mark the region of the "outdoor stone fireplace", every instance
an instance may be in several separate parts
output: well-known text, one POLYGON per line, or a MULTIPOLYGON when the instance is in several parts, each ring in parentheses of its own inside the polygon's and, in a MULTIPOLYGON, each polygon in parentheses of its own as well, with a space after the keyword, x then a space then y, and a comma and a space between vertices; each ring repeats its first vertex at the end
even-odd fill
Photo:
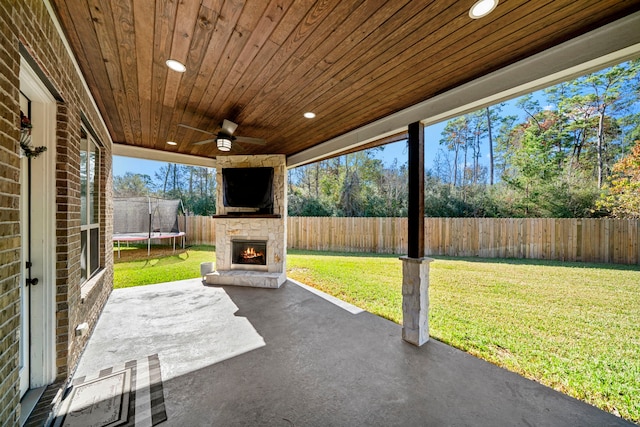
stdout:
POLYGON ((214 217, 216 241, 216 256, 215 271, 205 275, 206 284, 229 285, 275 288, 280 287, 286 279, 286 161, 283 155, 246 156, 221 156, 217 158, 217 213, 214 217), (237 182, 232 185, 225 181, 233 174, 236 180, 247 180, 242 174, 242 168, 249 168, 247 172, 273 168, 269 197, 264 200, 259 194, 255 206, 250 207, 255 196, 247 197, 247 193, 253 192, 256 186, 260 186, 264 180, 241 188, 246 183, 237 182), (225 194, 225 187, 229 192, 234 191, 239 194, 225 194))

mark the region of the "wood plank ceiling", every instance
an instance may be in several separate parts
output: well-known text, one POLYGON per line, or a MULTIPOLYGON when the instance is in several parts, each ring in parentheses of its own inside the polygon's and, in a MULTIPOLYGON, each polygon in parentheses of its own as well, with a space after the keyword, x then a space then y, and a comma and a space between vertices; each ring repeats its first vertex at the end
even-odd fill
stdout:
POLYGON ((398 111, 636 11, 640 9, 640 0, 502 0, 492 14, 479 20, 470 19, 467 12, 475 0, 199 0, 51 0, 115 143, 209 157, 220 155, 214 144, 192 145, 208 135, 177 126, 181 123, 215 132, 224 118, 239 124, 236 134, 267 139, 265 146, 236 142, 230 154, 296 153, 385 116, 398 111), (187 66, 185 74, 169 70, 164 62, 172 57, 187 66), (315 120, 303 117, 304 111, 316 112, 315 120), (177 146, 166 145, 166 141, 177 141, 177 146))

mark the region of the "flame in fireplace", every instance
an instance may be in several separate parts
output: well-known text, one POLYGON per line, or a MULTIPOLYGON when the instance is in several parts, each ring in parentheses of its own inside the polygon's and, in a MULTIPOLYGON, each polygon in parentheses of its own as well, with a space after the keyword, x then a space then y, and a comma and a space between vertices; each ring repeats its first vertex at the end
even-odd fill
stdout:
POLYGON ((257 252, 254 247, 250 247, 240 253, 240 256, 244 259, 251 259, 260 257, 264 257, 264 252, 261 251, 257 252))

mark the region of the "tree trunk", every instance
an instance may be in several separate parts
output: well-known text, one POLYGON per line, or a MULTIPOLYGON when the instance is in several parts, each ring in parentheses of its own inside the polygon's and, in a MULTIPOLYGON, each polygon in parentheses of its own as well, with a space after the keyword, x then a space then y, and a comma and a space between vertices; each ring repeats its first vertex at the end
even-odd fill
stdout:
POLYGON ((209 193, 209 172, 206 168, 203 172, 204 172, 204 195, 208 195, 209 193))
POLYGON ((489 170, 490 185, 494 185, 494 156, 493 149, 492 130, 492 126, 490 112, 489 108, 487 106, 486 111, 487 120, 488 138, 489 146, 489 150, 490 172, 489 170))
POLYGON ((163 187, 163 195, 165 195, 167 191, 167 187, 169 175, 170 173, 171 163, 167 163, 167 167, 164 180, 163 187))
POLYGON ((315 167, 315 198, 318 199, 319 197, 319 182, 320 166, 320 162, 316 162, 315 167))
POLYGON ((177 169, 177 165, 175 163, 173 166, 173 188, 174 194, 177 189, 178 185, 177 169))
POLYGON ((603 177, 604 161, 603 157, 604 141, 604 130, 605 106, 599 113, 599 118, 597 136, 597 156, 598 178, 598 188, 602 188, 603 182, 603 177))
POLYGON ((464 187, 467 183, 466 171, 467 169, 468 147, 468 144, 465 142, 463 149, 464 151, 464 157, 462 175, 462 179, 461 183, 464 187))

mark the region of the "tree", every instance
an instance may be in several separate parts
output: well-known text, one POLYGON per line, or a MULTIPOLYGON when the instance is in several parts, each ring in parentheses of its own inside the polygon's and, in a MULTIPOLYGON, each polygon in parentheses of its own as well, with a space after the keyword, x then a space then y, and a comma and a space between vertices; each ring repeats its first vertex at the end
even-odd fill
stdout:
POLYGON ((494 151, 493 147, 492 126, 492 120, 490 108, 486 107, 485 111, 487 122, 487 129, 489 144, 490 169, 489 175, 490 177, 490 185, 494 185, 494 151))
POLYGON ((147 196, 153 194, 153 182, 150 176, 145 174, 139 174, 130 172, 126 172, 124 176, 115 176, 113 180, 114 197, 128 197, 147 196))
POLYGON ((406 163, 399 165, 397 159, 394 160, 390 167, 384 169, 381 178, 379 186, 380 188, 380 198, 383 205, 382 216, 393 217, 400 217, 408 215, 408 171, 406 163))
MULTIPOLYGON (((606 145, 607 133, 605 130, 607 114, 624 109, 632 103, 637 95, 627 84, 632 81, 631 77, 636 77, 640 68, 640 61, 636 61, 618 65, 599 73, 595 73, 584 78, 584 84, 591 89, 593 94, 589 99, 597 113, 598 120, 597 131, 598 186, 602 187, 604 177, 605 157, 604 152, 606 145)), ((581 78, 576 80, 580 82, 581 78)))
POLYGON ((640 218, 640 140, 637 140, 635 146, 632 148, 631 153, 622 159, 613 166, 613 172, 607 181, 603 189, 604 191, 601 198, 597 204, 598 208, 609 212, 612 216, 622 218, 640 218))
POLYGON ((161 167, 155 175, 157 187, 163 189, 156 195, 166 198, 178 198, 182 200, 186 213, 193 215, 210 215, 215 214, 216 208, 216 189, 215 170, 203 167, 190 166, 167 163, 166 166, 161 167))
MULTIPOLYGON (((454 153, 452 169, 453 175, 451 182, 452 186, 458 185, 459 158, 460 150, 463 150, 464 154, 463 171, 466 167, 466 156, 470 138, 470 130, 467 116, 460 116, 460 117, 450 120, 446 125, 441 135, 440 144, 445 146, 454 153)), ((462 181, 464 184, 464 175, 462 181)))
POLYGON ((468 143, 472 151, 472 166, 470 169, 467 164, 466 168, 469 169, 469 179, 473 184, 477 184, 480 178, 481 170, 479 162, 481 154, 481 149, 480 149, 482 140, 488 135, 488 130, 485 112, 481 110, 477 111, 477 112, 467 115, 470 127, 471 134, 468 143))
POLYGON ((397 160, 386 168, 380 159, 374 157, 374 153, 382 148, 376 148, 343 156, 290 170, 289 175, 289 196, 288 214, 294 216, 389 216, 404 216, 407 211, 407 173, 406 164, 398 165, 397 160))
POLYGON ((559 122, 562 126, 556 139, 559 144, 564 140, 573 145, 570 164, 579 166, 582 153, 586 150, 587 160, 593 167, 598 187, 602 186, 612 164, 621 151, 626 122, 625 118, 630 112, 630 108, 638 99, 637 87, 640 70, 640 59, 605 69, 550 88, 545 91, 549 100, 557 106, 559 122), (574 136, 568 141, 567 136, 574 136))

